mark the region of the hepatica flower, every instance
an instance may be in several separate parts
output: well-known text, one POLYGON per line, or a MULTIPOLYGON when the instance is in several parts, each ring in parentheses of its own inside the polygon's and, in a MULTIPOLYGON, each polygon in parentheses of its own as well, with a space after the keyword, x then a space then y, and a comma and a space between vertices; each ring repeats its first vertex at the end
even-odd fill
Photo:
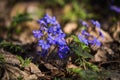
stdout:
POLYGON ((50 48, 50 43, 49 45, 46 41, 42 40, 39 40, 38 43, 38 45, 42 47, 42 49, 47 50, 50 48))
POLYGON ((110 9, 118 13, 120 13, 120 7, 119 7, 112 5, 111 4, 110 9))
POLYGON ((39 25, 40 23, 40 28, 39 30, 35 30, 33 31, 34 37, 38 39, 38 46, 40 46, 42 51, 38 52, 43 56, 45 56, 48 52, 51 46, 53 45, 57 46, 58 50, 58 52, 57 52, 59 57, 62 58, 63 58, 68 54, 69 48, 67 45, 66 41, 65 40, 65 34, 62 30, 59 23, 57 22, 55 17, 52 17, 47 14, 44 16, 44 17, 39 20, 38 21, 39 25))
POLYGON ((82 30, 81 34, 82 32, 82 35, 89 36, 91 35, 85 30, 82 30))
MULTIPOLYGON (((89 34, 86 29, 87 29, 87 28, 83 30, 82 29, 81 34, 78 34, 78 39, 83 43, 86 45, 100 46, 101 46, 101 44, 99 40, 95 37, 89 34), (92 39, 89 39, 90 36, 92 39)), ((101 26, 99 22, 94 20, 91 20, 91 22, 95 27, 95 29, 96 27, 99 33, 99 36, 103 38, 104 38, 104 37, 100 29, 101 26)), ((90 27, 87 23, 83 21, 81 24, 86 27, 90 27), (84 23, 84 24, 83 25, 83 23, 84 23), (85 26, 86 25, 88 26, 85 26)))
POLYGON ((103 34, 102 33, 100 27, 101 29, 101 26, 99 22, 94 20, 91 20, 92 24, 96 27, 99 33, 100 37, 104 38, 103 34))
POLYGON ((83 26, 88 27, 88 24, 84 21, 80 20, 80 22, 82 25, 83 26))
POLYGON ((59 46, 58 53, 58 54, 60 58, 64 58, 67 54, 69 50, 68 46, 59 46))
POLYGON ((96 38, 95 37, 91 40, 89 40, 89 44, 96 45, 97 46, 101 46, 101 45, 100 41, 96 38))
POLYGON ((89 44, 87 39, 82 35, 79 35, 78 33, 78 38, 79 40, 87 45, 89 44))
POLYGON ((99 22, 94 20, 91 20, 92 23, 95 27, 100 28, 101 26, 99 22))
POLYGON ((43 35, 41 30, 34 30, 33 33, 35 38, 41 38, 43 35))

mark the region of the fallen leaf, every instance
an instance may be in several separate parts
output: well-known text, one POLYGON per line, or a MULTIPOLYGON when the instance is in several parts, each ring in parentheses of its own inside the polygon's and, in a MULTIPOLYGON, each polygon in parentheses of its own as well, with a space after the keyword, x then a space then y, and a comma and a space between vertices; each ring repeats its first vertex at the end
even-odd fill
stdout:
POLYGON ((106 61, 111 57, 113 57, 111 56, 115 53, 109 48, 107 47, 103 47, 99 49, 98 49, 97 53, 93 56, 95 57, 91 59, 93 60, 91 61, 96 62, 106 61))
POLYGON ((67 23, 64 28, 65 29, 63 29, 65 33, 69 34, 73 32, 71 31, 74 31, 77 27, 77 23, 73 22, 69 23, 67 23))

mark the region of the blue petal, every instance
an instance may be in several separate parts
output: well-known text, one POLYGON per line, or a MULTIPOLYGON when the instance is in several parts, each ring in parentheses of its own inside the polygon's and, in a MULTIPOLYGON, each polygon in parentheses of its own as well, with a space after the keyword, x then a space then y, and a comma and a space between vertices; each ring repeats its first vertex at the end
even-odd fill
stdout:
POLYGON ((94 25, 98 28, 102 27, 101 26, 99 22, 94 20, 91 20, 91 21, 93 24, 94 25))
POLYGON ((110 9, 118 13, 120 13, 120 7, 119 7, 112 5, 111 4, 110 9))
POLYGON ((67 54, 69 50, 68 46, 64 45, 66 46, 59 46, 58 53, 58 54, 60 58, 65 58, 63 57, 67 56, 67 54))
POLYGON ((98 46, 102 46, 101 45, 100 41, 96 38, 94 36, 94 39, 88 42, 90 43, 90 44, 98 46))
POLYGON ((43 20, 45 19, 41 19, 36 22, 40 23, 40 25, 48 26, 47 25, 47 23, 43 20))
POLYGON ((88 40, 82 36, 78 34, 78 38, 79 40, 87 45, 88 45, 88 40))
POLYGON ((89 36, 90 36, 90 34, 84 30, 82 30, 82 35, 89 36))
POLYGON ((82 25, 82 26, 89 27, 87 23, 84 21, 80 20, 80 21, 82 25))
POLYGON ((104 36, 100 30, 99 33, 101 38, 102 37, 103 40, 104 38, 104 36))
POLYGON ((66 42, 64 38, 61 38, 61 36, 58 37, 57 36, 55 40, 57 44, 58 45, 66 45, 66 42))
POLYGON ((50 46, 47 42, 43 40, 39 40, 38 43, 39 41, 38 45, 42 47, 42 49, 46 49, 45 50, 49 48, 50 48, 50 46))
POLYGON ((51 34, 48 34, 48 38, 47 39, 50 44, 55 44, 55 37, 50 35, 51 34))
POLYGON ((41 38, 43 36, 42 31, 38 30, 33 30, 34 37, 37 38, 41 38))

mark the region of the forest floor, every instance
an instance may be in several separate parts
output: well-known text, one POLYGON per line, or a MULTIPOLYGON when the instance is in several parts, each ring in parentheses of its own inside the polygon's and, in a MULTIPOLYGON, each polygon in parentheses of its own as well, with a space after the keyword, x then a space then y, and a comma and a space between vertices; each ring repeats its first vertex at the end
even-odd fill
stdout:
MULTIPOLYGON (((74 63, 75 57, 70 57, 66 59, 54 59, 51 57, 47 59, 45 58, 40 57, 37 53, 37 46, 35 38, 33 37, 32 30, 38 30, 40 25, 35 21, 39 18, 34 14, 32 14, 32 18, 35 18, 32 20, 22 20, 24 21, 17 24, 17 21, 13 23, 11 22, 16 18, 12 18, 12 17, 17 15, 17 13, 21 13, 21 14, 26 12, 31 13, 39 9, 38 6, 40 5, 37 1, 37 0, 32 2, 30 1, 26 3, 27 2, 17 2, 9 4, 7 3, 10 3, 6 0, 2 0, 4 1, 0 1, 0 12, 3 14, 0 14, 0 80, 82 80, 81 77, 73 72, 70 72, 66 69, 71 68, 82 68, 78 64, 74 63)), ((99 48, 91 48, 91 53, 89 53, 93 55, 93 58, 89 59, 89 62, 99 67, 101 71, 104 75, 102 76, 102 73, 96 76, 101 76, 104 77, 98 80, 119 80, 120 80, 120 21, 116 21, 115 23, 111 25, 109 20, 105 22, 103 19, 104 22, 101 23, 102 27, 102 32, 104 36, 104 40, 101 40, 102 44, 103 45, 99 48)), ((60 23, 63 21, 60 19, 61 9, 56 9, 55 7, 56 12, 52 12, 52 8, 45 8, 45 12, 49 14, 55 14, 60 22, 60 23)), ((66 27, 64 31, 69 32, 70 27, 76 28, 77 24, 76 22, 70 22, 66 23, 66 22, 61 24, 66 27)), ((25 13, 24 15, 20 15, 20 17, 27 15, 25 13)), ((89 80, 96 80, 98 79, 86 79, 89 80)), ((95 75, 98 73, 92 73, 95 75)), ((94 35, 96 34, 95 32, 94 35)))

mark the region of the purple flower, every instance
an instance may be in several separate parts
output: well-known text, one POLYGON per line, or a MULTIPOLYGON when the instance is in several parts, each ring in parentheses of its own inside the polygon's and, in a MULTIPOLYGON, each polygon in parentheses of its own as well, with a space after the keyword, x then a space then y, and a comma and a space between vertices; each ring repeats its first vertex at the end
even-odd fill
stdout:
POLYGON ((118 13, 120 13, 120 7, 119 7, 112 5, 111 4, 110 9, 118 13))
POLYGON ((99 33, 99 34, 102 38, 103 40, 104 38, 104 36, 100 30, 99 33))
POLYGON ((45 57, 47 55, 48 51, 49 50, 46 50, 42 49, 42 51, 38 51, 38 54, 42 56, 43 57, 45 57))
POLYGON ((50 49, 50 46, 47 42, 43 40, 39 40, 38 43, 39 41, 38 45, 42 47, 42 49, 47 50, 49 47, 50 49))
MULTIPOLYGON (((93 36, 88 33, 86 29, 88 28, 85 28, 85 29, 81 31, 81 36, 79 33, 78 35, 78 39, 83 43, 87 45, 95 45, 93 46, 97 45, 95 46, 101 46, 101 44, 99 40, 93 36), (93 40, 90 40, 91 39, 93 40)), ((99 32, 100 37, 104 38, 104 37, 100 29, 101 26, 99 22, 94 20, 91 20, 91 23, 96 27, 98 32, 99 32)), ((90 27, 86 22, 82 21, 82 25, 86 26, 86 24, 89 28, 90 27)))
POLYGON ((46 14, 44 18, 45 19, 47 24, 55 24, 53 25, 57 24, 56 17, 52 17, 47 14, 46 14))
POLYGON ((47 27, 47 24, 44 18, 41 19, 37 21, 41 26, 42 26, 42 25, 47 27))
POLYGON ((66 42, 64 38, 61 37, 63 36, 60 36, 56 37, 55 41, 57 45, 63 46, 61 45, 66 45, 66 42))
POLYGON ((99 22, 97 21, 91 20, 91 21, 98 29, 98 30, 100 37, 104 38, 104 37, 101 31, 100 30, 100 26, 101 26, 99 22))
POLYGON ((78 39, 85 44, 88 45, 88 40, 82 36, 78 34, 78 39))
POLYGON ((83 25, 81 26, 89 27, 87 23, 84 21, 80 20, 80 23, 83 25))
POLYGON ((83 37, 84 36, 82 36, 78 34, 78 39, 85 44, 88 45, 90 44, 96 46, 94 45, 98 46, 102 46, 101 45, 100 41, 96 38, 95 37, 91 40, 88 39, 83 37))
POLYGON ((82 30, 82 35, 89 36, 91 35, 85 30, 82 30))
POLYGON ((58 26, 50 26, 48 30, 48 34, 49 33, 57 34, 60 33, 60 29, 61 30, 58 26))
POLYGON ((91 20, 92 24, 98 28, 100 29, 101 26, 99 22, 94 20, 91 20))
POLYGON ((42 49, 41 54, 44 55, 48 52, 50 47, 52 46, 50 45, 54 45, 58 47, 59 48, 59 52, 61 53, 57 54, 61 57, 62 56, 58 54, 64 54, 65 53, 66 54, 68 49, 66 48, 69 46, 66 46, 67 44, 65 40, 65 36, 66 36, 64 32, 62 30, 59 23, 57 22, 55 17, 52 17, 47 14, 41 19, 39 20, 38 21, 40 25, 40 29, 37 31, 33 31, 34 37, 40 39, 38 40, 38 44, 42 49))
POLYGON ((47 14, 44 16, 44 20, 45 19, 47 24, 49 24, 51 22, 52 18, 52 17, 47 14))
POLYGON ((55 44, 56 43, 55 40, 55 36, 49 35, 51 34, 48 34, 48 38, 47 39, 50 44, 55 44))
POLYGON ((90 44, 98 46, 102 46, 101 45, 100 41, 96 38, 94 36, 94 39, 89 41, 90 44))
POLYGON ((64 58, 67 54, 69 50, 68 46, 59 46, 58 53, 58 54, 60 58, 64 58))
POLYGON ((37 38, 41 38, 43 35, 42 31, 40 30, 33 30, 34 37, 37 38))

